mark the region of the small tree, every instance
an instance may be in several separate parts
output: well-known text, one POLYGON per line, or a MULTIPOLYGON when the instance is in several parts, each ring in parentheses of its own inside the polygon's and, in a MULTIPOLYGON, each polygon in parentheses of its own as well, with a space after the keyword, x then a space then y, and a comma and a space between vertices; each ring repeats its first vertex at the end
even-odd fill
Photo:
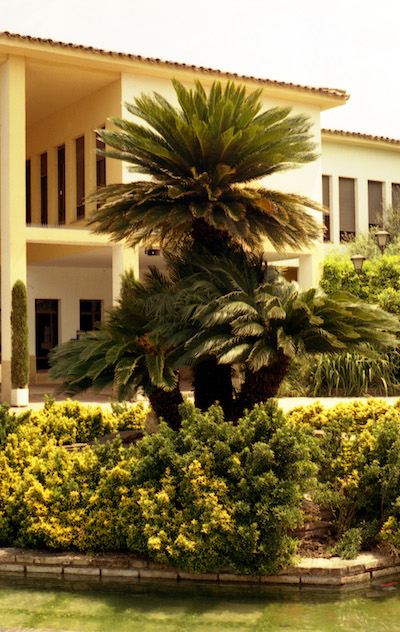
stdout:
POLYGON ((11 378, 13 388, 23 388, 27 387, 29 380, 29 352, 28 329, 27 298, 26 286, 21 280, 17 280, 12 289, 11 324, 11 378))

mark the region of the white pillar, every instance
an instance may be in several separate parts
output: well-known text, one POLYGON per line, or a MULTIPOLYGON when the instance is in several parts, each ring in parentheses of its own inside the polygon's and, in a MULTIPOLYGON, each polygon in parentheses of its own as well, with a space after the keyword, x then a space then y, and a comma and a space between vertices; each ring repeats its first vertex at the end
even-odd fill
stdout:
POLYGON ((323 249, 321 244, 317 244, 312 250, 311 254, 299 255, 299 259, 298 280, 299 286, 302 290, 306 290, 312 287, 316 287, 318 284, 321 276, 323 256, 323 249))
POLYGON ((138 247, 133 248, 125 246, 121 244, 112 245, 112 290, 113 304, 116 304, 119 298, 121 289, 121 276, 127 269, 133 269, 136 278, 139 278, 139 251, 138 247))
POLYGON ((11 56, 0 68, 0 138, 1 158, 0 169, 1 233, 1 312, 2 370, 2 401, 10 402, 11 392, 11 328, 10 323, 11 301, 11 290, 16 280, 21 279, 26 285, 26 247, 25 228, 26 224, 25 211, 25 162, 26 158, 25 119, 25 58, 16 56, 11 56))

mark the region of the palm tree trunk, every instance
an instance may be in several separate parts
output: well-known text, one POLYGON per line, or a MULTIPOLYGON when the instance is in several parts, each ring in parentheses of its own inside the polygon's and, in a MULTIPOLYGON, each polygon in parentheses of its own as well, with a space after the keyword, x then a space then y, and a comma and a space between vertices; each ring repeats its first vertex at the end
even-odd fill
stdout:
POLYGON ((149 400, 154 411, 158 419, 162 418, 173 430, 179 430, 182 420, 178 408, 181 403, 183 403, 183 398, 178 386, 171 391, 166 391, 160 388, 155 389, 149 396, 149 400))
POLYGON ((257 371, 253 372, 247 369, 245 373, 245 379, 240 393, 236 401, 235 410, 235 421, 243 414, 245 409, 251 410, 255 404, 263 402, 272 397, 276 396, 280 385, 287 373, 291 359, 279 352, 277 359, 268 366, 263 367, 257 371))
POLYGON ((214 255, 218 255, 220 252, 223 245, 229 241, 229 234, 225 231, 218 230, 214 227, 206 222, 203 218, 198 218, 193 221, 191 233, 193 240, 193 250, 198 251, 204 248, 214 255))
POLYGON ((193 367, 193 382, 195 398, 195 406, 204 412, 217 401, 218 401, 224 411, 225 419, 230 420, 232 411, 233 393, 230 365, 219 365, 214 357, 210 357, 200 362, 193 367))
MULTIPOLYGON (((219 365, 214 357, 210 357, 202 360, 193 367, 193 382, 195 397, 195 406, 204 412, 217 401, 224 411, 225 419, 229 420, 231 418, 233 398, 233 390, 231 378, 231 367, 227 365, 219 365)), ((194 252, 201 253, 205 250, 212 255, 217 255, 221 252, 221 248, 229 241, 229 237, 228 233, 218 230, 214 227, 206 222, 203 218, 198 218, 193 221, 191 233, 194 242, 192 247, 194 252)))

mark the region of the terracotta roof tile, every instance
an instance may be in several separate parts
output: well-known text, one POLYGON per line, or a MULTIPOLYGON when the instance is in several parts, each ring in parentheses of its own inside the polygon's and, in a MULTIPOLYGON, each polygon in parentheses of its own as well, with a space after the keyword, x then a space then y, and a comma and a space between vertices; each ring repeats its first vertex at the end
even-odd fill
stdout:
POLYGON ((134 61, 140 61, 153 64, 157 64, 207 73, 229 78, 256 82, 260 84, 268 85, 287 88, 299 91, 311 92, 348 100, 349 96, 345 90, 323 87, 315 87, 296 84, 244 75, 240 75, 236 73, 222 71, 222 70, 170 61, 119 52, 111 51, 72 43, 68 43, 26 35, 22 35, 5 31, 0 33, 0 36, 5 36, 11 39, 24 40, 34 43, 43 44, 47 44, 56 47, 68 48, 72 50, 80 50, 102 55, 121 58, 134 61))
POLYGON ((367 140, 378 141, 392 144, 396 145, 400 145, 400 140, 382 136, 377 136, 360 133, 356 132, 352 132, 341 130, 321 129, 321 133, 322 133, 334 136, 341 136, 348 137, 359 138, 367 140))

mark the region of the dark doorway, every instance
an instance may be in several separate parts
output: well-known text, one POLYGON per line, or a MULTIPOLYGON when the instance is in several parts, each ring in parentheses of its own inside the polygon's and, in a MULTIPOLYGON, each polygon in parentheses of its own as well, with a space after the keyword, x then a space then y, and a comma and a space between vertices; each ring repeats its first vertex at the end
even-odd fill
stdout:
POLYGON ((49 369, 48 356, 51 349, 58 344, 58 300, 48 299, 35 299, 36 331, 36 364, 37 370, 44 370, 49 369))

